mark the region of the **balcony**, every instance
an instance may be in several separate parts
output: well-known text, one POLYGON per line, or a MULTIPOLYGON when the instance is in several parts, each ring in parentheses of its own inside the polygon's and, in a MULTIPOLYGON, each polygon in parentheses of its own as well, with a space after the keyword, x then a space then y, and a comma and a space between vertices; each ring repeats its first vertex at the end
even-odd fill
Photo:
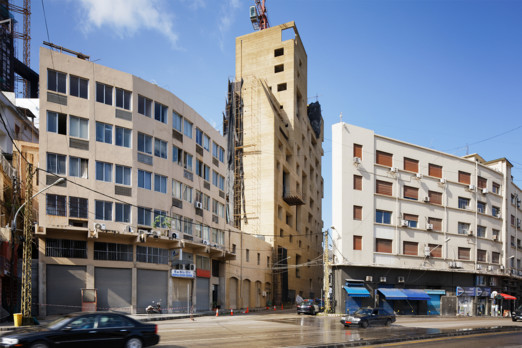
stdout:
POLYGON ((294 206, 306 204, 305 203, 303 199, 303 195, 302 192, 292 191, 288 189, 283 189, 283 200, 289 205, 294 206))

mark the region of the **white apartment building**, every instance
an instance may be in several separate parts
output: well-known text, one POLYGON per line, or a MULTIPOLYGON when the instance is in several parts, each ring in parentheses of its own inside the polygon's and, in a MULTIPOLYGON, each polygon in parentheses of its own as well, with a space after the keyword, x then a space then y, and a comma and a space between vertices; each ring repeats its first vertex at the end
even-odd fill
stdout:
POLYGON ((332 126, 332 221, 334 294, 337 311, 354 310, 360 306, 377 305, 390 308, 401 314, 442 314, 485 315, 501 309, 510 309, 514 301, 509 298, 522 296, 521 239, 520 222, 522 215, 520 208, 521 189, 512 182, 511 170, 512 164, 504 158, 487 162, 477 154, 459 157, 376 134, 371 130, 340 122, 332 126))

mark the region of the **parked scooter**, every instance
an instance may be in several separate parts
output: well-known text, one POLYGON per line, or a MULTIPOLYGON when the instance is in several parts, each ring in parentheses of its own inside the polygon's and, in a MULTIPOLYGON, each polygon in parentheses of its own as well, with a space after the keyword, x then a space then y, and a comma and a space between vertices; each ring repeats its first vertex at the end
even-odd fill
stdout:
POLYGON ((152 301, 152 305, 149 305, 146 309, 146 313, 149 314, 162 314, 162 311, 160 302, 157 302, 155 305, 154 301, 152 301))

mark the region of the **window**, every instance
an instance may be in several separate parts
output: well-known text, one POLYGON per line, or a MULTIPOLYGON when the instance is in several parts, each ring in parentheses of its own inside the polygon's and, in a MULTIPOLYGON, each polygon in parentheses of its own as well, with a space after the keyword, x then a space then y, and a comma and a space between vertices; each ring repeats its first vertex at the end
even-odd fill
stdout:
POLYGON ((155 120, 159 121, 163 123, 167 124, 167 106, 164 105, 157 102, 155 102, 155 112, 154 117, 155 115, 155 120))
POLYGON ((115 145, 124 147, 129 148, 131 147, 131 140, 132 136, 131 133, 131 129, 124 128, 116 126, 115 129, 115 145))
POLYGON ((167 212, 162 210, 154 210, 154 216, 153 227, 166 228, 167 228, 167 212))
POLYGON ((79 118, 74 116, 70 116, 70 129, 69 134, 71 137, 75 137, 84 139, 88 139, 88 119, 79 118))
POLYGON ((376 210, 376 223, 389 224, 391 224, 391 217, 392 213, 390 211, 376 210))
POLYGON ((496 229, 492 229, 492 236, 494 240, 498 240, 499 238, 500 231, 496 229))
POLYGON ((55 257, 78 258, 87 258, 87 241, 80 241, 60 239, 56 239, 46 238, 45 243, 45 255, 49 257, 55 257))
POLYGON ((184 135, 192 139, 193 135, 193 124, 189 121, 186 119, 184 119, 184 135))
POLYGON ((361 156, 363 155, 362 150, 363 146, 358 144, 354 144, 353 147, 353 156, 356 157, 360 158, 362 160, 363 157, 361 156))
POLYGON ((88 201, 86 198, 74 197, 69 197, 69 217, 72 218, 82 218, 87 219, 88 217, 88 201))
MULTIPOLYGON (((112 243, 94 242, 94 259, 97 260, 120 261, 133 261, 133 245, 112 243)), ((129 326, 132 325, 124 319, 119 317, 113 317, 108 315, 104 316, 103 315, 99 317, 98 328, 102 327, 104 328, 115 327, 120 327, 129 326), (103 323, 101 322, 105 319, 107 320, 103 323)))
POLYGON ((167 178, 168 177, 157 174, 155 174, 154 177, 154 191, 167 194, 167 178))
POLYGON ((107 124, 99 122, 96 122, 96 141, 112 144, 112 125, 107 124))
POLYGON ((142 170, 138 170, 138 186, 139 188, 143 188, 149 190, 151 190, 151 183, 152 173, 147 171, 142 170))
POLYGON ((112 105, 112 91, 113 87, 102 83, 96 82, 96 101, 108 105, 112 105))
POLYGON ((95 219, 98 220, 105 220, 109 221, 112 220, 112 202, 95 200, 95 219))
POLYGON ((142 133, 138 133, 138 151, 141 152, 152 155, 152 137, 148 135, 142 133))
POLYGON ((138 225, 151 226, 152 224, 151 218, 152 216, 152 211, 150 208, 138 207, 138 225))
POLYGON ((50 194, 46 194, 46 211, 47 215, 62 216, 66 216, 66 196, 50 194))
POLYGON ((496 194, 500 194, 500 185, 494 182, 493 181, 492 188, 492 192, 496 194))
POLYGON ((418 173, 418 167, 419 161, 414 159, 406 158, 405 156, 404 161, 404 170, 407 171, 418 173))
POLYGON ((48 85, 47 89, 51 91, 57 92, 65 94, 66 92, 66 74, 64 73, 52 70, 48 70, 48 85))
POLYGON ((478 201, 477 204, 477 210, 480 214, 481 213, 485 214, 486 212, 486 204, 487 203, 478 201))
POLYGON ((115 88, 116 103, 116 107, 122 108, 128 110, 130 110, 131 106, 131 92, 128 91, 120 88, 115 88))
POLYGON ((500 214, 500 208, 495 206, 492 206, 492 215, 495 217, 499 217, 499 219, 501 215, 500 214))
POLYGON ((512 213, 510 217, 510 222, 512 226, 515 226, 515 217, 512 213))
POLYGON ((172 160, 173 162, 179 164, 177 165, 182 165, 183 161, 183 151, 179 148, 177 146, 173 146, 172 149, 172 160))
POLYGON ((138 113, 148 117, 151 117, 152 113, 152 100, 140 95, 138 95, 138 113))
POLYGON ((192 171, 193 167, 193 163, 192 165, 193 160, 193 156, 190 154, 186 152, 184 152, 184 168, 190 171, 192 171))
POLYGON ((404 197, 405 199, 418 200, 418 188, 408 186, 404 186, 403 191, 404 189, 404 197))
POLYGON ((276 73, 283 72, 284 70, 284 64, 278 64, 280 65, 275 65, 274 68, 274 73, 276 73))
POLYGON ((354 175, 353 180, 353 189, 356 190, 362 190, 362 176, 358 175, 354 175))
POLYGON ((496 252, 492 252, 492 258, 491 262, 495 264, 499 264, 500 262, 500 253, 496 252))
POLYGON ((416 242, 403 241, 403 254, 406 255, 418 255, 418 243, 416 242))
POLYGON ((70 95, 86 99, 88 98, 88 80, 76 76, 70 75, 70 95))
POLYGON ((162 158, 167 159, 167 142, 164 141, 156 138, 154 140, 154 156, 162 158))
POLYGON ((104 162, 96 161, 96 180, 108 182, 112 182, 112 165, 113 164, 104 162))
POLYGON ((442 231, 442 219, 430 217, 428 217, 428 223, 432 225, 433 227, 433 231, 442 231))
POLYGON ((130 186, 131 184, 131 168, 126 166, 119 165, 115 165, 115 182, 116 184, 130 186))
POLYGON ((470 225, 471 224, 467 223, 458 222, 458 234, 468 234, 470 231, 470 225))
POLYGON ((249 262, 249 249, 246 249, 245 256, 246 262, 249 262))
POLYGON ((478 225, 477 228, 477 236, 480 237, 485 238, 486 236, 486 228, 487 227, 483 226, 478 225))
POLYGON ((203 134, 203 147, 208 153, 210 149, 210 137, 205 134, 203 134))
POLYGON ((442 205, 442 193, 433 191, 428 191, 429 202, 433 204, 442 205))
POLYGON ((118 222, 130 223, 131 219, 130 220, 131 206, 130 204, 115 203, 115 221, 118 222))
POLYGON ((465 172, 461 171, 459 171, 458 174, 458 181, 459 183, 468 184, 468 186, 471 182, 471 177, 470 173, 465 172))
POLYGON ((66 126, 67 120, 66 122, 67 117, 65 114, 61 114, 54 112, 48 111, 47 114, 47 131, 50 132, 59 134, 66 135, 66 126))
POLYGON ((179 114, 174 111, 172 113, 172 123, 173 129, 174 129, 181 133, 182 131, 182 118, 179 114))
POLYGON ((392 240, 386 239, 381 239, 377 238, 376 241, 376 252, 388 253, 392 253, 392 240))
POLYGON ((384 181, 376 180, 376 193, 385 195, 392 196, 393 183, 384 181))
POLYGON ((287 88, 287 84, 285 83, 280 83, 282 84, 278 84, 277 86, 277 90, 278 92, 282 91, 285 91, 287 88))
POLYGON ((192 194, 193 190, 192 187, 185 185, 184 184, 183 191, 183 199, 188 202, 191 203, 192 203, 192 194))
POLYGON ((203 145, 203 132, 198 128, 196 128, 196 143, 201 146, 203 145))
POLYGON ((185 218, 183 226, 184 226, 184 233, 187 234, 192 235, 193 233, 193 220, 189 218, 185 218))
POLYGON ((353 250, 362 250, 362 236, 354 235, 353 238, 353 250))
POLYGON ((274 57, 276 57, 284 55, 284 48, 277 48, 279 49, 275 49, 274 52, 274 57))
POLYGON ((141 262, 157 264, 168 264, 169 253, 167 249, 158 248, 154 247, 147 247, 138 245, 136 249, 136 261, 141 262))
POLYGON ((69 159, 69 176, 76 177, 84 178, 88 178, 88 159, 80 158, 71 156, 69 159))
POLYGON ((390 167, 392 167, 393 161, 393 156, 392 154, 381 151, 376 151, 376 163, 382 165, 390 167))
POLYGON ((220 163, 224 161, 224 149, 220 146, 214 142, 213 143, 213 151, 212 153, 215 158, 219 159, 220 163))
POLYGON ((433 177, 442 178, 442 166, 429 163, 428 168, 428 175, 433 177))
POLYGON ((470 199, 465 198, 461 197, 458 197, 458 208, 461 209, 468 209, 470 206, 470 199))
POLYGON ((407 214, 403 214, 403 219, 408 222, 408 227, 413 228, 417 228, 418 222, 418 217, 417 215, 407 214))
POLYGON ((477 261, 482 262, 486 262, 486 250, 480 249, 478 249, 477 252, 477 261))
POLYGON ((470 248, 458 247, 458 259, 461 260, 470 260, 470 248))
POLYGON ((430 257, 434 257, 441 258, 442 256, 442 247, 441 245, 433 244, 428 244, 428 246, 430 249, 430 257))
POLYGON ((66 156, 64 155, 57 154, 51 153, 47 153, 47 171, 51 173, 61 175, 65 175, 66 173, 66 156))
POLYGON ((354 204, 353 209, 353 219, 356 220, 362 220, 362 206, 355 206, 354 204))
POLYGON ((481 189, 487 188, 487 179, 480 176, 478 176, 477 181, 477 186, 480 190, 481 189))
POLYGON ((173 179, 172 182, 172 196, 180 200, 182 199, 182 183, 178 181, 173 179))

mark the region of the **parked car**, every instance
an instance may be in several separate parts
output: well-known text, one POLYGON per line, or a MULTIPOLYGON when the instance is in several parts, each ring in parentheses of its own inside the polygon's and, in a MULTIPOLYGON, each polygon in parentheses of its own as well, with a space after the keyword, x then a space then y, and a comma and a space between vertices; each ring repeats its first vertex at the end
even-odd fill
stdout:
POLYGON ((297 305, 297 314, 302 314, 302 313, 314 315, 322 310, 321 309, 321 308, 315 300, 311 299, 304 299, 303 302, 297 305))
POLYGON ((76 348, 85 347, 114 347, 139 348, 156 345, 159 341, 156 324, 149 324, 140 322, 122 314, 107 312, 84 313, 74 313, 61 317, 47 325, 22 327, 9 332, 0 336, 0 347, 23 347, 38 348, 61 347, 72 347, 76 348))
POLYGON ((511 317, 512 317, 512 321, 516 322, 518 320, 522 320, 522 305, 520 305, 517 309, 513 311, 511 317))
POLYGON ((357 325, 363 328, 365 328, 371 325, 379 324, 387 326, 396 321, 395 313, 391 313, 381 308, 361 308, 352 315, 348 315, 341 318, 341 323, 347 327, 353 325, 357 325))

